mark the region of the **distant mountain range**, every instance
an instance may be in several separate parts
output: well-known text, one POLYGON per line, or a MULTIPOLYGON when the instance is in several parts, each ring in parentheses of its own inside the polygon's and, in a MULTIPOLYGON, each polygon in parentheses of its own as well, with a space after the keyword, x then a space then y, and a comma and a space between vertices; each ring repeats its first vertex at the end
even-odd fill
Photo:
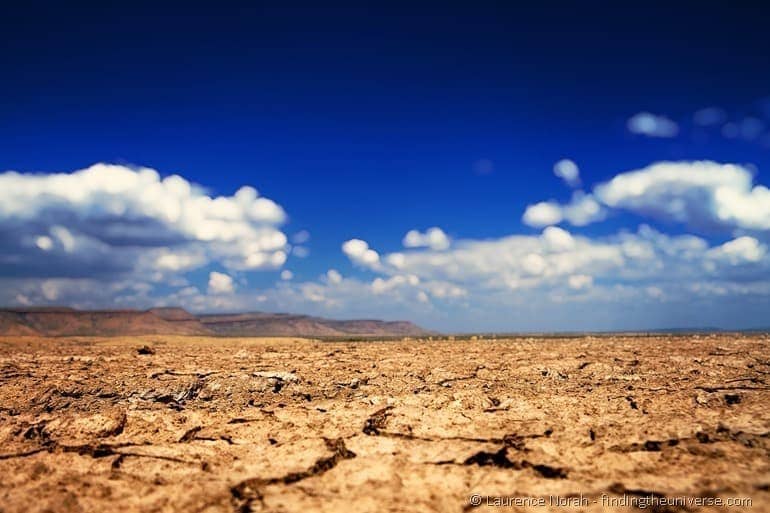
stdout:
POLYGON ((248 313, 194 315, 181 308, 168 307, 145 310, 80 310, 63 307, 15 308, 0 309, 0 335, 85 336, 139 335, 150 334, 254 337, 263 336, 341 337, 352 336, 421 336, 432 334, 409 321, 358 320, 334 320, 303 315, 258 312, 248 313))

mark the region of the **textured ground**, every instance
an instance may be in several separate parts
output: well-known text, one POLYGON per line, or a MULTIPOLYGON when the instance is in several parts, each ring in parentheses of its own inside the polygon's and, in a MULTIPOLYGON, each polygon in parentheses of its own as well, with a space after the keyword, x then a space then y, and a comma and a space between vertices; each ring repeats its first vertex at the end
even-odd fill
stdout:
POLYGON ((251 511, 497 511, 604 510, 633 511, 639 500, 653 496, 660 502, 652 511, 770 511, 770 338, 728 336, 622 337, 415 342, 336 343, 281 339, 223 339, 156 337, 65 339, 12 338, 0 339, 0 512, 156 511, 213 512, 251 511), (736 500, 744 506, 699 506, 706 502, 736 500), (661 501, 690 500, 689 505, 661 506, 661 501), (552 501, 572 502, 566 508, 552 501))

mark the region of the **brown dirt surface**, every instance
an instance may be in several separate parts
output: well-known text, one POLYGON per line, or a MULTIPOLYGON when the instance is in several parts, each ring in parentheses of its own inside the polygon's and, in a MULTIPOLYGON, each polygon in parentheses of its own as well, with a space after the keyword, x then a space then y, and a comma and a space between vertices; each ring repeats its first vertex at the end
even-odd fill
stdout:
POLYGON ((0 340, 0 512, 298 512, 635 511, 648 498, 659 500, 648 511, 770 511, 770 338, 762 335, 689 336, 542 338, 497 340, 370 342, 324 342, 295 339, 235 339, 158 336, 99 338, 8 337, 0 340), (740 506, 721 507, 717 501, 742 501, 740 506))

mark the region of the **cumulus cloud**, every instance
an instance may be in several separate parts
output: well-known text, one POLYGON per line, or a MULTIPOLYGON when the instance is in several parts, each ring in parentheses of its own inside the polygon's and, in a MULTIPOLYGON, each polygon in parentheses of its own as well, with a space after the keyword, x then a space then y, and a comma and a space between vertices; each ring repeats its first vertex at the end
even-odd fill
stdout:
MULTIPOLYGON (((569 203, 544 202, 530 206, 522 217, 527 224, 544 228, 538 234, 450 240, 440 228, 408 232, 402 242, 409 249, 380 254, 359 238, 342 243, 342 251, 352 263, 375 274, 366 279, 330 269, 314 281, 299 281, 286 269, 272 288, 257 290, 235 285, 234 272, 282 266, 290 249, 280 227, 286 215, 268 207, 251 208, 260 197, 249 189, 221 200, 194 186, 171 185, 173 195, 158 174, 126 167, 115 174, 130 185, 136 180, 177 200, 179 216, 164 215, 167 206, 146 205, 133 186, 82 178, 90 188, 79 196, 46 185, 45 192, 28 193, 29 204, 0 201, 0 302, 7 304, 67 303, 78 307, 180 305, 195 311, 259 309, 302 312, 337 317, 411 318, 440 329, 629 329, 627 312, 640 309, 666 327, 724 319, 726 324, 757 317, 770 306, 770 258, 764 231, 770 230, 770 190, 754 183, 749 168, 710 162, 662 162, 618 175, 587 193, 575 190, 569 203), (604 217, 611 209, 694 225, 726 228, 730 239, 710 240, 694 235, 667 235, 647 226, 599 237, 569 232, 561 223, 581 226, 604 217), (234 222, 236 228, 210 232, 186 226, 188 202, 194 203, 204 223, 234 222)), ((24 175, 13 174, 12 182, 0 183, 0 199, 10 185, 30 186, 24 175)))
POLYGON ((287 240, 280 228, 286 217, 282 208, 272 200, 260 196, 254 188, 245 186, 231 196, 214 196, 177 175, 162 178, 157 171, 147 168, 105 164, 95 165, 72 173, 26 174, 11 171, 0 173, 0 282, 8 293, 0 299, 7 303, 43 304, 60 303, 83 307, 125 306, 140 307, 166 303, 206 304, 206 295, 187 281, 187 272, 216 265, 225 272, 212 271, 208 276, 208 293, 216 297, 211 304, 226 304, 236 294, 230 271, 281 268, 287 257, 287 240))
POLYGON ((403 285, 407 285, 416 286, 419 282, 419 278, 413 275, 395 275, 388 278, 376 278, 372 281, 371 286, 373 293, 378 295, 403 285))
POLYGON ((664 138, 668 138, 675 137, 679 131, 679 127, 673 120, 661 115, 657 115, 647 112, 640 112, 631 117, 627 122, 627 128, 632 133, 649 137, 664 138))
MULTIPOLYGON (((571 233, 563 228, 549 225, 538 235, 514 235, 488 240, 462 239, 454 241, 450 248, 439 250, 426 247, 380 255, 376 270, 377 276, 369 282, 353 278, 337 278, 330 272, 319 282, 300 283, 272 292, 271 300, 289 309, 310 309, 317 313, 349 316, 356 312, 369 316, 372 308, 398 318, 432 319, 436 326, 484 326, 501 325, 509 328, 552 329, 586 327, 629 327, 627 313, 631 309, 643 308, 657 312, 664 319, 673 312, 690 315, 697 310, 701 322, 713 322, 708 316, 723 315, 715 305, 724 306, 723 301, 745 305, 770 292, 770 259, 765 245, 754 237, 741 236, 713 246, 704 238, 691 235, 670 236, 644 225, 634 232, 623 231, 606 237, 587 237, 571 233), (609 312, 622 324, 606 325, 609 312)), ((354 254, 363 255, 370 248, 361 246, 354 254)), ((676 317, 669 326, 680 326, 676 317)))
POLYGON ((553 166, 553 171, 555 175, 563 180, 569 187, 578 187, 580 184, 579 168, 575 162, 569 159, 561 159, 553 166))
POLYGON ((326 278, 328 283, 334 285, 341 283, 343 279, 342 275, 338 271, 334 269, 329 269, 326 274, 326 278))
POLYGON ((605 218, 605 211, 592 195, 586 194, 581 191, 575 191, 570 202, 563 205, 555 201, 540 202, 527 207, 521 220, 526 224, 535 227, 541 227, 558 224, 564 221, 576 226, 583 226, 605 218))
POLYGON ((208 292, 211 294, 230 294, 234 292, 234 285, 232 277, 224 273, 213 271, 209 273, 208 288, 208 292))
POLYGON ((411 248, 428 247, 435 250, 447 249, 450 245, 450 240, 444 231, 437 227, 433 227, 428 229, 424 234, 416 230, 410 230, 403 239, 402 244, 407 248, 411 248))
POLYGON ((714 260, 725 262, 731 265, 760 262, 767 255, 767 248, 755 238, 747 236, 741 236, 712 249, 708 253, 708 257, 714 260))
POLYGON ((734 164, 723 164, 711 161, 671 162, 663 161, 643 168, 620 173, 607 182, 597 185, 589 195, 576 190, 569 203, 563 204, 553 200, 541 202, 528 206, 522 218, 525 224, 536 227, 555 225, 564 222, 577 226, 583 226, 604 219, 611 209, 628 211, 640 216, 681 223, 700 230, 727 230, 738 229, 754 231, 770 231, 770 188, 753 184, 753 173, 746 167, 734 164))
POLYGON ((575 239, 569 232, 561 228, 553 226, 549 226, 543 230, 541 237, 545 244, 545 249, 552 251, 565 251, 573 248, 575 244, 575 239))
POLYGON ((9 171, 0 175, 0 275, 55 276, 78 277, 160 271, 182 271, 216 262, 229 269, 251 270, 280 267, 286 259, 287 239, 278 227, 286 220, 284 210, 270 199, 260 197, 254 188, 247 186, 240 189, 232 196, 210 196, 201 188, 176 175, 163 178, 153 169, 104 164, 98 164, 72 173, 25 174, 9 171))
POLYGON ((590 275, 579 274, 577 275, 573 275, 568 278, 568 284, 570 288, 577 290, 585 289, 590 288, 593 284, 593 279, 590 275))
MULTIPOLYGON (((178 304, 194 310, 244 310, 259 304, 261 309, 304 312, 341 318, 363 317, 408 318, 442 329, 634 329, 627 312, 642 309, 650 316, 660 315, 643 326, 680 326, 682 322, 719 323, 714 319, 722 319, 728 325, 759 309, 770 292, 770 260, 765 242, 745 235, 715 244, 695 235, 667 235, 647 226, 602 237, 589 237, 573 233, 561 227, 550 226, 535 235, 511 235, 489 240, 458 239, 448 249, 438 250, 427 247, 379 255, 372 280, 344 277, 332 268, 317 281, 280 281, 274 288, 261 290, 229 290, 230 275, 210 273, 210 294, 204 295, 188 284, 169 296, 157 296, 151 283, 137 284, 121 283, 106 287, 89 281, 52 279, 32 284, 22 280, 0 292, 0 297, 17 297, 16 302, 64 301, 85 306, 116 294, 126 306, 141 304, 178 304)), ((371 250, 368 245, 354 244, 352 254, 360 256, 371 250)))
POLYGON ((708 161, 693 162, 659 162, 644 168, 619 174, 609 181, 596 187, 594 193, 601 202, 610 207, 627 210, 638 214, 682 223, 701 228, 738 228, 750 230, 770 230, 770 189, 761 185, 753 186, 753 174, 744 167, 733 164, 724 164, 708 161))
POLYGON ((342 252, 355 264, 365 267, 373 267, 378 264, 380 258, 378 253, 370 248, 367 242, 359 239, 351 239, 342 244, 342 252))
POLYGON ((547 227, 540 235, 532 236, 515 235, 493 240, 459 240, 451 249, 443 251, 426 250, 401 254, 397 267, 388 265, 392 260, 388 254, 384 258, 385 265, 381 272, 391 276, 416 277, 415 286, 436 283, 449 284, 467 290, 483 288, 490 289, 520 289, 538 285, 549 281, 554 284, 565 281, 568 276, 574 274, 594 274, 600 271, 615 271, 625 265, 626 261, 620 244, 594 241, 587 238, 574 236, 564 229, 556 227, 547 227))
POLYGON ((562 206, 553 200, 546 202, 541 202, 528 206, 525 211, 522 218, 523 222, 529 226, 538 227, 553 225, 560 223, 564 218, 562 206))

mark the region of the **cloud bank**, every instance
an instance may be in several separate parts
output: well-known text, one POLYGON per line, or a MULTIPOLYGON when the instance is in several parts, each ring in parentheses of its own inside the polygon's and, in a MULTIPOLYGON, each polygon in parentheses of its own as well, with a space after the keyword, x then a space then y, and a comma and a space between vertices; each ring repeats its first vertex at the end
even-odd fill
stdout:
POLYGON ((644 168, 620 173, 607 182, 597 185, 591 194, 574 197, 569 203, 561 204, 555 201, 542 202, 529 206, 523 216, 523 223, 538 227, 557 224, 565 221, 575 226, 581 226, 601 220, 606 216, 607 209, 622 210, 641 216, 673 223, 680 223, 694 229, 728 231, 738 229, 763 232, 770 231, 770 189, 762 185, 754 185, 752 172, 745 167, 733 164, 723 164, 710 161, 688 162, 658 162, 644 168))
MULTIPOLYGON (((242 187, 232 196, 211 196, 202 188, 177 175, 162 178, 154 169, 105 164, 98 164, 72 173, 24 174, 10 171, 0 174, 0 277, 12 280, 46 280, 48 293, 40 292, 45 300, 62 299, 61 291, 79 282, 108 282, 114 287, 123 282, 128 290, 144 292, 153 287, 185 283, 184 273, 215 264, 233 272, 281 268, 287 257, 287 238, 280 228, 287 218, 284 210, 272 200, 259 196, 254 187, 242 187)), ((216 293, 228 292, 233 286, 224 279, 228 274, 212 273, 209 289, 216 293)), ((27 291, 22 297, 35 298, 35 293, 27 291)))
POLYGON ((0 224, 3 249, 0 273, 16 275, 59 274, 63 276, 87 276, 97 272, 126 272, 138 267, 145 271, 175 271, 192 269, 213 262, 219 262, 228 269, 245 270, 281 267, 286 258, 287 238, 277 227, 285 221, 286 216, 282 208, 270 199, 260 197, 254 187, 242 187, 232 196, 211 197, 201 188, 176 175, 163 178, 154 169, 99 164, 71 173, 38 175, 7 172, 0 174, 0 224))
POLYGON ((623 231, 607 237, 585 237, 551 225, 536 235, 512 235, 491 240, 455 240, 449 249, 437 250, 429 248, 381 254, 374 279, 366 280, 356 276, 301 283, 269 292, 269 301, 288 308, 311 304, 313 312, 326 315, 365 314, 365 308, 375 304, 379 312, 397 317, 417 318, 439 326, 461 326, 491 329, 628 329, 643 326, 655 319, 667 327, 706 323, 727 324, 746 321, 741 315, 757 315, 758 309, 767 307, 770 290, 770 261, 767 244, 751 236, 741 236, 716 245, 694 235, 669 236, 643 224, 635 231, 623 231), (743 305, 744 313, 731 311, 733 305, 743 305))
MULTIPOLYGON (((528 206, 522 220, 539 231, 531 234, 510 234, 488 239, 466 238, 450 239, 442 227, 408 231, 401 241, 393 239, 390 251, 372 247, 363 237, 342 241, 340 259, 347 257, 349 268, 330 269, 313 279, 297 279, 292 271, 275 272, 274 284, 257 288, 247 285, 245 270, 280 270, 291 249, 281 228, 287 216, 279 205, 246 186, 231 196, 214 196, 178 176, 163 178, 154 170, 102 164, 69 174, 25 175, 9 172, 0 175, 0 300, 7 304, 70 304, 80 307, 178 305, 194 310, 259 310, 292 311, 339 317, 408 318, 438 329, 515 330, 624 329, 716 324, 735 328, 760 319, 770 306, 770 190, 754 182, 753 172, 741 165, 703 162, 661 162, 621 173, 586 192, 577 189, 567 203, 550 200, 528 206), (621 212, 640 218, 640 225, 595 236, 557 224, 585 227, 621 212), (692 229, 696 234, 669 235, 647 224, 647 219, 692 229)), ((308 242, 306 233, 293 240, 308 242)))

